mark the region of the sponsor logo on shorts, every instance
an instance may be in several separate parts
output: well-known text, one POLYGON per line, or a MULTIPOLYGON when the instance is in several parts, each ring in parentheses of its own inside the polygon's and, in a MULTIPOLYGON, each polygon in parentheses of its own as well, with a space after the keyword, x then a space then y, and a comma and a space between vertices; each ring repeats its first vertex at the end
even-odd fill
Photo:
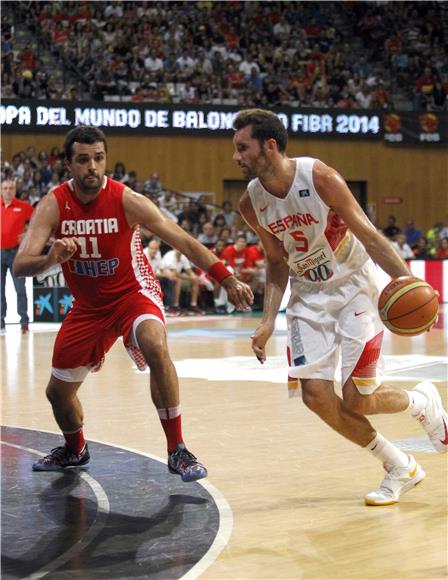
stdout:
POLYGON ((294 265, 296 273, 301 277, 305 277, 308 281, 319 282, 329 280, 333 275, 333 271, 331 268, 331 261, 324 249, 320 249, 302 259, 296 261, 294 265))
POLYGON ((294 366, 302 366, 306 364, 306 357, 303 355, 294 359, 294 366))
POLYGON ((300 329, 299 321, 295 317, 291 323, 290 331, 291 353, 291 358, 295 366, 300 366, 306 364, 306 358, 304 354, 304 349, 300 329))

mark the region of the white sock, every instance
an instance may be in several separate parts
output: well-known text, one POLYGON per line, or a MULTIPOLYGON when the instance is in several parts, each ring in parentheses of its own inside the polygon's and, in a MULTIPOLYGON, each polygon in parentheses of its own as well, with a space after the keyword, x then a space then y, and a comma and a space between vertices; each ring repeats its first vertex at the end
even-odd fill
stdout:
POLYGON ((408 455, 396 447, 379 433, 377 432, 376 436, 365 448, 374 456, 384 464, 405 467, 409 464, 409 459, 408 455))
POLYGON ((415 417, 417 416, 426 408, 428 401, 427 397, 422 393, 418 391, 412 390, 405 390, 409 398, 409 405, 406 410, 411 412, 411 416, 415 417))

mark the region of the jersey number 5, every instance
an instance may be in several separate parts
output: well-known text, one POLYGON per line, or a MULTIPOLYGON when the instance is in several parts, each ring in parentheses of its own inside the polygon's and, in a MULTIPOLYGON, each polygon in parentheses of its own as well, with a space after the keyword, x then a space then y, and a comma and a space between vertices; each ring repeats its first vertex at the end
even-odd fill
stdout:
POLYGON ((295 246, 296 251, 303 252, 307 252, 308 250, 308 241, 304 234, 304 232, 300 230, 296 230, 292 232, 289 232, 289 234, 297 243, 296 248, 295 246))
POLYGON ((101 254, 99 252, 98 245, 98 241, 96 237, 91 237, 87 238, 83 237, 78 237, 79 243, 80 243, 81 251, 79 257, 82 258, 101 258, 101 254), (90 247, 91 251, 89 254, 87 251, 87 242, 90 242, 90 247))

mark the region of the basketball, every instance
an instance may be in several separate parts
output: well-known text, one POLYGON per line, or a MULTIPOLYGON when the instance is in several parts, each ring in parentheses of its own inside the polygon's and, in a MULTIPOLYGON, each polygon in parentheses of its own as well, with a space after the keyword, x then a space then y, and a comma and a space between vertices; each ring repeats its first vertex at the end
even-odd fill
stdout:
POLYGON ((438 295, 428 283, 420 279, 409 276, 404 276, 392 280, 383 290, 380 295, 378 304, 379 314, 384 325, 393 333, 402 336, 416 336, 428 330, 436 320, 438 312, 438 295))

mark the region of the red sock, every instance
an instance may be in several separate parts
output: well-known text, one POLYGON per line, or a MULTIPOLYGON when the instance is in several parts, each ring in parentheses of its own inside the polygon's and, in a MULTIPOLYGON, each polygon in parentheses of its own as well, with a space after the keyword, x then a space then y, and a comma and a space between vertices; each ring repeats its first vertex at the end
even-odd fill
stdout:
POLYGON ((183 443, 181 423, 181 419, 180 406, 167 408, 157 409, 167 440, 168 453, 173 452, 179 443, 183 443))
POLYGON ((63 432, 64 437, 68 448, 73 452, 79 455, 83 450, 85 446, 85 441, 83 433, 83 428, 82 426, 75 431, 69 432, 63 432))

